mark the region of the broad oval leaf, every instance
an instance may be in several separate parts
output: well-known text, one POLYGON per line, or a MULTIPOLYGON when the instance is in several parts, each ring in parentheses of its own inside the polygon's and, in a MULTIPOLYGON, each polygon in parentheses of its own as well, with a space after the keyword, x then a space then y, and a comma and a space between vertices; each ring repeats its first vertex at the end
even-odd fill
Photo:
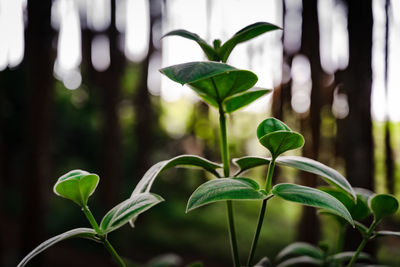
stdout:
POLYGON ((99 177, 98 175, 81 170, 73 170, 60 177, 54 186, 53 190, 55 194, 73 201, 77 204, 81 206, 86 206, 89 197, 95 190, 97 186, 99 181, 99 177))
POLYGON ((92 229, 88 228, 77 228, 53 237, 45 241, 38 246, 27 255, 22 260, 18 265, 17 267, 22 267, 26 265, 30 260, 43 251, 54 245, 59 242, 70 238, 84 238, 96 241, 96 242, 100 242, 99 238, 96 236, 96 232, 92 229))
POLYGON ((373 213, 376 222, 380 221, 382 218, 393 214, 398 210, 399 205, 397 199, 391 195, 385 194, 377 194, 375 195, 370 197, 369 202, 369 206, 373 213))
POLYGON ((275 267, 277 267, 300 266, 323 266, 323 261, 318 259, 313 258, 308 256, 298 256, 300 257, 291 258, 282 262, 275 267))
POLYGON ((116 206, 107 213, 103 218, 100 224, 100 230, 105 234, 106 234, 115 230, 129 222, 131 219, 136 217, 140 214, 146 211, 164 200, 163 198, 155 194, 149 193, 141 193, 134 196, 124 201, 116 206))
MULTIPOLYGON (((321 177, 330 184, 343 190, 352 196, 355 201, 357 195, 345 177, 335 170, 321 163, 311 159, 305 157, 295 156, 281 156, 276 159, 276 164, 292 167, 300 170, 315 174, 321 177)), ((255 167, 264 165, 268 165, 271 160, 270 158, 256 157, 244 157, 242 158, 234 159, 233 161, 235 165, 239 167, 239 169, 235 175, 236 176, 250 169, 255 167)), ((360 191, 360 197, 362 195, 360 191)))
POLYGON ((219 57, 213 47, 212 47, 205 41, 196 34, 192 32, 186 30, 180 29, 176 30, 174 30, 169 32, 161 37, 163 38, 169 36, 178 36, 191 40, 195 41, 201 48, 209 60, 214 61, 219 61, 219 57))
POLYGON ((233 95, 247 90, 254 86, 258 79, 254 73, 250 71, 237 69, 227 64, 214 62, 190 62, 182 64, 175 65, 161 69, 160 72, 167 76, 170 79, 183 85, 188 84, 204 101, 213 106, 218 108, 226 98, 233 95))
POLYGON ((291 256, 309 256, 309 257, 322 260, 324 257, 324 251, 318 247, 315 246, 311 244, 303 242, 296 242, 291 244, 286 247, 277 255, 276 260, 279 261, 291 256))
POLYGON ((219 48, 219 53, 220 57, 223 62, 226 62, 228 58, 234 47, 238 44, 246 41, 256 37, 266 32, 276 30, 281 28, 275 25, 265 22, 258 22, 247 26, 239 31, 232 37, 224 43, 220 49, 219 48))
POLYGON ((218 201, 227 200, 262 200, 268 197, 260 188, 257 182, 251 179, 247 178, 222 178, 209 181, 199 186, 193 193, 190 197, 187 206, 186 212, 188 212, 204 205, 218 201))
POLYGON ((225 112, 230 113, 244 107, 249 104, 268 93, 269 93, 273 90, 266 89, 262 89, 260 90, 251 90, 234 95, 225 99, 223 104, 225 112))
POLYGON ((279 120, 271 117, 266 119, 259 124, 257 128, 257 135, 258 139, 260 139, 267 134, 278 131, 288 131, 290 132, 291 130, 286 124, 279 120))
POLYGON ((277 158, 281 154, 287 151, 296 149, 301 148, 304 144, 304 139, 302 135, 296 132, 282 131, 275 131, 277 132, 270 133, 265 135, 258 141, 271 152, 272 157, 277 158))
POLYGON ((278 184, 273 187, 272 192, 274 195, 288 201, 294 202, 305 205, 323 209, 328 210, 339 216, 343 218, 347 221, 354 227, 354 223, 352 218, 349 212, 346 208, 340 201, 328 194, 322 191, 312 188, 304 186, 293 184, 278 184))

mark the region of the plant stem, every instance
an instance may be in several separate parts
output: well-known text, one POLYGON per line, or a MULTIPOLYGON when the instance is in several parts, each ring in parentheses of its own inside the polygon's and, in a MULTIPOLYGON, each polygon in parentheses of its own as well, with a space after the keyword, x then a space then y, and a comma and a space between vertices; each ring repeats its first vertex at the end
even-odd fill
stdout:
POLYGON ((370 239, 372 233, 375 228, 375 227, 378 222, 374 220, 367 232, 364 236, 362 241, 357 249, 356 253, 353 256, 351 260, 347 266, 348 267, 349 267, 353 266, 357 259, 358 259, 359 255, 362 251, 369 240, 369 237, 370 239))
POLYGON ((126 264, 124 262, 115 250, 111 244, 107 239, 108 238, 104 238, 103 243, 106 248, 108 251, 112 256, 118 264, 121 267, 126 267, 126 264))
MULTIPOLYGON (((229 177, 230 171, 229 157, 229 153, 227 139, 226 121, 225 112, 220 104, 219 111, 220 132, 221 144, 221 155, 223 166, 224 177, 229 177)), ((228 200, 226 203, 228 220, 228 228, 230 239, 231 249, 234 265, 235 267, 239 267, 240 263, 237 244, 235 228, 234 221, 233 204, 231 200, 228 200)))
MULTIPOLYGON (((256 230, 251 247, 251 248, 247 264, 249 267, 252 263, 255 253, 259 236, 261 231, 262 226, 264 217, 265 217, 266 208, 268 199, 264 199, 260 210, 257 226, 256 230)), ((265 187, 267 192, 269 193, 271 189, 273 172, 274 172, 275 163, 275 159, 273 158, 270 163, 268 167, 267 175, 266 179, 266 183, 265 187)))
POLYGON ((97 234, 102 235, 102 233, 93 215, 89 209, 88 206, 84 206, 83 208, 82 206, 82 211, 83 211, 86 217, 97 234))

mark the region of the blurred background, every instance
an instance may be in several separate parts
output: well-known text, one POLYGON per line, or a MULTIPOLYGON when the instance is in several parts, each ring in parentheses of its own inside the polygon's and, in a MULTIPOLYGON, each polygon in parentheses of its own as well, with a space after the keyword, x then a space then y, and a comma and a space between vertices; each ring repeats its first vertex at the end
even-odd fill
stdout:
MULTIPOLYGON (((201 102, 188 88, 164 79, 158 71, 162 67, 189 61, 206 60, 195 42, 177 37, 160 38, 167 31, 181 28, 195 32, 210 43, 216 38, 225 41, 241 28, 258 21, 266 21, 280 26, 285 30, 268 33, 235 48, 227 64, 254 71, 260 77, 257 86, 274 89, 273 93, 229 117, 229 144, 232 158, 247 155, 267 155, 256 139, 255 132, 258 123, 269 116, 277 117, 305 136, 305 147, 296 153, 318 160, 339 170, 355 186, 400 196, 400 74, 400 2, 387 0, 344 1, 338 0, 303 1, 299 0, 65 0, 0 0, 0 230, 0 266, 14 266, 31 250, 47 238, 77 227, 89 226, 78 206, 53 194, 51 189, 58 177, 72 169, 83 169, 101 175, 100 184, 88 203, 99 221, 107 210, 128 197, 137 183, 148 168, 159 161, 184 153, 200 155, 219 162, 218 114, 201 102)), ((231 266, 224 204, 219 203, 185 214, 186 200, 196 187, 207 180, 204 172, 197 170, 172 169, 162 174, 152 189, 167 200, 140 216, 134 229, 125 226, 108 237, 122 256, 141 264, 163 257, 181 266, 201 260, 207 266, 231 266)), ((337 239, 338 225, 328 217, 318 216, 315 210, 273 199, 269 205, 256 258, 267 256, 274 258, 278 251, 291 242, 298 240, 316 243, 321 241, 333 248, 337 239)), ((32 262, 31 266, 114 266, 103 246, 86 240, 69 240, 52 247, 32 262)), ((235 205, 239 244, 242 258, 247 256, 254 231, 260 203, 238 201, 235 205)), ((400 240, 385 237, 367 249, 383 263, 393 266, 400 266, 400 240)), ((314 177, 283 168, 277 170, 277 181, 290 181, 315 187, 321 182, 314 177)), ((356 250, 359 234, 349 231, 346 241, 347 250, 356 250)), ((385 222, 385 229, 400 231, 400 213, 385 222)), ((265 178, 265 168, 256 168, 251 175, 261 180, 265 178)))

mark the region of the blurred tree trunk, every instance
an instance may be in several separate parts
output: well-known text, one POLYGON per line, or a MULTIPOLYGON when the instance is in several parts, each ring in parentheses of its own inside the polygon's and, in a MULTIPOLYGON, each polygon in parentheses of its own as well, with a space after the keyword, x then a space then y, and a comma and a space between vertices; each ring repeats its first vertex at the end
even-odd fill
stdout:
POLYGON ((121 130, 118 113, 118 105, 120 101, 121 81, 125 64, 125 57, 118 47, 118 31, 116 27, 116 0, 111 0, 111 22, 107 34, 110 45, 110 65, 104 73, 98 73, 98 85, 101 91, 102 105, 101 111, 103 120, 102 129, 103 140, 102 142, 101 173, 102 181, 101 198, 104 205, 109 208, 116 204, 117 197, 120 191, 118 185, 122 183, 120 170, 122 166, 121 161, 121 130))
POLYGON ((28 0, 28 24, 26 34, 25 55, 28 95, 28 105, 26 143, 26 149, 27 151, 25 164, 26 168, 22 186, 23 190, 23 211, 21 220, 22 224, 22 244, 23 254, 25 254, 36 246, 45 239, 45 222, 47 195, 49 191, 49 186, 51 150, 51 129, 53 94, 53 69, 54 59, 52 50, 53 32, 50 25, 51 6, 52 2, 51 0, 36 1, 28 0))
MULTIPOLYGON (((386 171, 387 189, 389 193, 394 194, 395 192, 394 164, 394 158, 392 149, 391 144, 391 134, 390 119, 388 115, 388 111, 386 109, 385 127, 385 161, 386 171)), ((384 74, 384 81, 385 85, 386 101, 388 100, 388 67, 389 61, 388 57, 389 53, 389 12, 390 0, 385 0, 385 14, 386 18, 385 33, 385 51, 384 74)))
POLYGON ((134 166, 135 179, 140 179, 141 177, 150 166, 150 158, 155 142, 155 133, 154 135, 155 128, 158 123, 154 109, 152 105, 147 83, 148 81, 148 73, 150 60, 153 54, 156 50, 152 41, 159 42, 160 35, 154 41, 153 31, 153 27, 156 21, 161 19, 161 0, 149 0, 150 16, 150 27, 148 48, 148 52, 145 58, 141 63, 141 71, 140 80, 135 92, 133 102, 135 110, 135 125, 134 127, 136 151, 134 166))
MULTIPOLYGON (((349 113, 344 122, 345 151, 346 175, 352 186, 365 188, 373 190, 374 180, 374 162, 371 111, 371 94, 372 72, 371 64, 372 48, 372 27, 373 23, 372 10, 372 0, 364 1, 352 1, 348 0, 348 25, 349 47, 349 62, 344 80, 344 89, 348 97, 349 113)), ((353 250, 356 248, 360 240, 358 233, 351 232, 346 240, 346 248, 353 250)))
MULTIPOLYGON (((303 150, 303 156, 318 160, 320 139, 320 126, 321 122, 320 115, 322 104, 322 96, 323 84, 322 82, 324 75, 320 62, 319 41, 319 34, 317 4, 317 0, 303 0, 303 14, 301 48, 300 52, 308 58, 310 63, 312 87, 311 92, 311 102, 309 115, 301 120, 301 128, 302 132, 306 137, 306 141, 303 150)), ((304 206, 302 216, 299 225, 298 240, 316 244, 319 239, 319 222, 314 208, 304 206)), ((301 172, 302 180, 306 186, 316 187, 316 176, 308 173, 301 172)))

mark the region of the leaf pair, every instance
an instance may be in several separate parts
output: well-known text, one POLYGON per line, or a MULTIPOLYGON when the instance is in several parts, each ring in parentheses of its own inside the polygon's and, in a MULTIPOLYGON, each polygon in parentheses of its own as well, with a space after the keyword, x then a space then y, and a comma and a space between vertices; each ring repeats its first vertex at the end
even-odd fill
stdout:
POLYGON ((300 148, 304 145, 304 139, 302 135, 298 133, 293 131, 285 124, 279 120, 274 118, 268 118, 260 123, 257 129, 257 136, 261 144, 269 150, 273 159, 275 159, 281 154, 287 151, 295 149, 300 148))
POLYGON ((196 34, 185 30, 175 30, 168 33, 162 37, 171 36, 178 36, 192 40, 196 42, 201 48, 209 60, 214 61, 219 61, 226 62, 228 58, 235 46, 258 36, 264 33, 275 30, 280 29, 278 26, 269 23, 263 22, 257 22, 246 27, 242 29, 235 34, 221 46, 219 40, 214 40, 214 46, 210 45, 196 34))
POLYGON ((227 64, 214 62, 191 62, 182 64, 175 65, 161 69, 160 72, 172 80, 183 85, 187 84, 191 88, 207 103, 216 108, 222 107, 226 113, 230 113, 243 107, 251 103, 272 90, 260 89, 248 90, 254 86, 258 79, 256 75, 250 71, 237 69, 227 64))
POLYGON ((222 178, 209 181, 199 186, 193 193, 189 199, 187 206, 187 212, 202 206, 208 204, 224 200, 262 200, 270 198, 274 195, 286 200, 309 206, 325 209, 346 219, 350 224, 354 224, 350 214, 342 203, 328 194, 319 190, 303 186, 292 184, 279 184, 273 187, 272 192, 273 195, 268 195, 265 191, 261 189, 257 182, 248 178, 239 177, 241 178, 233 177, 235 178, 222 178))

